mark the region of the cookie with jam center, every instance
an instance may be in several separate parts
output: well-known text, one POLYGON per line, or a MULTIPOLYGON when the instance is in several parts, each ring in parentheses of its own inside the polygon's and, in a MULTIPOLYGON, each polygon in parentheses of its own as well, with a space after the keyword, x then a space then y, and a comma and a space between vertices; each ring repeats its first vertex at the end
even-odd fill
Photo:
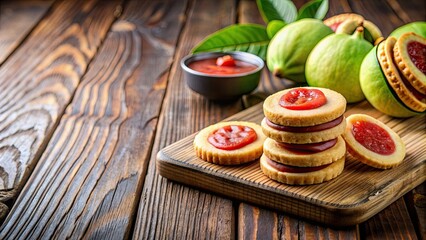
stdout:
POLYGON ((343 136, 347 146, 348 152, 356 159, 365 164, 376 168, 385 169, 391 168, 400 165, 405 157, 406 152, 404 143, 397 133, 395 132, 385 124, 378 120, 368 115, 362 114, 352 114, 347 119, 347 124, 345 132, 343 136))
POLYGON ((408 32, 400 36, 396 42, 393 49, 394 55, 395 65, 399 68, 400 72, 415 89, 422 94, 426 94, 426 79, 425 64, 426 53, 425 55, 426 38, 418 35, 412 32, 408 32), (413 59, 415 60, 413 63, 413 59))
POLYGON ((395 37, 389 37, 384 41, 379 44, 377 50, 377 54, 379 62, 388 83, 393 90, 402 102, 406 106, 413 111, 422 112, 426 111, 426 95, 423 94, 417 91, 404 76, 400 74, 399 70, 395 64, 394 60, 394 52, 393 50, 397 40, 395 37))
POLYGON ((330 89, 314 87, 305 87, 301 88, 293 88, 280 91, 266 98, 263 105, 263 109, 265 117, 272 122, 279 125, 299 127, 319 125, 336 119, 342 115, 346 109, 346 99, 339 93, 330 89), (308 89, 319 90, 324 94, 326 101, 323 105, 315 108, 304 110, 297 110, 289 109, 280 105, 280 102, 283 96, 296 89, 308 89))
POLYGON ((257 124, 251 122, 239 121, 229 121, 227 122, 222 122, 211 125, 203 129, 195 136, 193 144, 196 155, 203 160, 212 163, 222 165, 236 165, 250 162, 259 158, 263 152, 263 143, 266 138, 262 131, 261 127, 257 124), (241 139, 244 139, 249 133, 243 131, 239 132, 238 128, 246 128, 254 131, 256 138, 250 142, 245 144, 241 144, 238 146, 232 146, 241 139), (211 141, 212 137, 218 130, 223 132, 216 138, 219 144, 215 146, 211 141), (219 142, 225 142, 225 145, 219 142), (230 143, 226 146, 227 141, 230 143), (222 129, 228 129, 225 131, 222 129), (233 136, 236 136, 233 140, 233 136))

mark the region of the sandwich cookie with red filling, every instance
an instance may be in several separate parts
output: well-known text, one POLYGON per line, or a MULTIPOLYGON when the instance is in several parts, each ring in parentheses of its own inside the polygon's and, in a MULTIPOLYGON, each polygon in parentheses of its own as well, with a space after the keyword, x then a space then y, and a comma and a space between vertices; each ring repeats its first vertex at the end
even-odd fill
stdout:
POLYGON ((347 123, 343 115, 346 109, 346 100, 342 95, 330 89, 307 87, 301 87, 284 90, 270 96, 265 101, 263 107, 265 116, 261 124, 264 134, 268 137, 265 141, 263 147, 264 152, 260 160, 260 165, 263 173, 272 179, 286 184, 297 185, 318 184, 332 179, 340 175, 344 167, 346 148, 344 140, 341 136, 344 132, 347 123))

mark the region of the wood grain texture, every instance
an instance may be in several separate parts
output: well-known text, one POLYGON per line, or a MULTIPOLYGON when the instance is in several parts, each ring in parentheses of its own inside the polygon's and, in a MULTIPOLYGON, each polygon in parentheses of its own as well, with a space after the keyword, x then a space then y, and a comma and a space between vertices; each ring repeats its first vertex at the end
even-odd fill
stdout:
POLYGON ((219 1, 202 0, 189 2, 185 26, 182 32, 175 58, 170 74, 167 91, 159 121, 157 134, 142 193, 134 235, 134 239, 232 239, 235 235, 234 209, 232 201, 172 182, 159 176, 156 167, 155 154, 160 149, 212 123, 216 122, 241 110, 241 102, 237 101, 225 104, 211 102, 194 93, 186 86, 179 64, 180 59, 189 53, 191 49, 207 35, 234 22, 235 18, 236 8, 233 1, 223 0, 219 1))
POLYGON ((419 239, 425 239, 426 235, 426 230, 425 226, 426 220, 426 196, 425 192, 426 188, 426 182, 424 182, 418 186, 413 190, 406 194, 403 199, 405 206, 414 228, 417 235, 419 239))
POLYGON ((47 11, 54 0, 18 0, 12 1, 0 0, 0 66, 9 55, 14 51, 47 11))
MULTIPOLYGON (((24 182, 39 158, 39 163, 6 221, 0 229, 0 239, 72 238, 113 239, 133 238, 140 239, 231 239, 236 236, 242 239, 264 238, 281 239, 351 239, 355 238, 378 239, 382 236, 389 239, 401 237, 415 239, 414 228, 419 233, 424 225, 424 205, 417 191, 413 192, 414 211, 406 208, 412 202, 400 199, 364 223, 347 229, 335 229, 316 224, 291 215, 244 203, 227 196, 212 194, 211 189, 227 188, 224 184, 217 185, 204 174, 187 175, 185 181, 196 186, 210 180, 211 188, 201 191, 157 176, 163 166, 156 164, 155 154, 162 148, 207 126, 262 101, 268 94, 292 86, 291 82, 274 78, 265 70, 260 84, 254 93, 243 97, 242 101, 220 104, 207 101, 186 88, 178 62, 198 42, 207 35, 234 22, 260 22, 254 0, 230 1, 191 0, 187 1, 148 1, 128 0, 123 6, 117 1, 72 1, 59 0, 32 31, 23 33, 23 42, 0 68, 0 183, 6 190, 0 190, 0 220, 5 213, 13 202, 20 184, 24 182), (123 8, 124 12, 121 18, 112 24, 123 8), (24 174, 19 174, 19 169, 28 169, 24 174), (419 223, 410 223, 417 216, 419 223)), ((368 18, 386 26, 386 31, 411 20, 424 19, 424 2, 414 1, 381 0, 377 2, 332 0, 331 11, 341 12, 354 10, 364 12, 368 18), (373 9, 383 5, 384 14, 373 9)), ((228 190, 250 196, 250 191, 233 187, 228 190)), ((183 174, 177 166, 170 170, 174 178, 183 174)), ((389 124, 388 118, 368 112, 389 124)), ((420 151, 410 157, 425 156, 425 152, 420 151)), ((406 135, 398 122, 393 126, 406 135)), ((295 1, 298 8, 308 0, 295 1)), ((366 188, 375 185, 368 179, 366 188)), ((392 194, 403 194, 403 188, 392 194)), ((179 154, 189 154, 188 148, 179 154)), ((420 141, 418 148, 425 148, 420 141)), ((37 22, 37 18, 25 20, 37 22)), ((15 28, 7 31, 16 33, 15 28)), ((306 211, 313 211, 310 205, 306 211)), ((349 105, 349 110, 357 106, 349 105)))
POLYGON ((0 68, 0 128, 0 202, 12 201, 31 172, 44 149, 60 117, 69 103, 80 80, 115 17, 114 13, 118 3, 111 1, 104 1, 100 4, 96 4, 96 1, 63 1, 54 5, 54 10, 39 23, 29 36, 27 40, 0 68))
POLYGON ((350 1, 350 5, 353 12, 362 13, 363 16, 377 25, 381 30, 383 35, 387 36, 397 27, 409 22, 417 20, 425 19, 425 10, 420 8, 415 11, 411 11, 409 12, 405 9, 409 9, 416 5, 418 1, 414 1, 412 0, 408 1, 392 0, 381 0, 379 1, 350 1))
POLYGON ((426 239, 426 183, 423 183, 423 184, 414 189, 412 193, 411 198, 407 201, 411 204, 407 206, 411 206, 413 207, 409 210, 412 210, 412 215, 411 217, 416 220, 415 222, 415 226, 419 236, 420 236, 420 239, 426 239))
POLYGON ((239 239, 307 239, 305 240, 314 239, 358 239, 357 227, 351 227, 344 229, 334 229, 311 223, 286 215, 269 210, 259 208, 242 202, 239 207, 238 224, 238 235, 239 239))
POLYGON ((175 4, 170 8, 171 2, 155 1, 131 1, 127 5, 121 19, 114 23, 99 52, 92 62, 76 91, 73 101, 67 109, 36 169, 17 201, 15 207, 6 220, 1 230, 0 239, 47 239, 51 238, 96 239, 104 238, 113 239, 123 239, 129 237, 138 203, 158 117, 166 85, 167 75, 182 20, 181 16, 185 10, 184 5, 175 4))
POLYGON ((395 203, 391 205, 383 211, 379 213, 372 219, 366 222, 362 226, 360 230, 361 235, 363 239, 408 239, 417 239, 417 236, 409 215, 403 198, 399 198, 395 203), (399 222, 401 224, 395 224, 395 222, 399 222))

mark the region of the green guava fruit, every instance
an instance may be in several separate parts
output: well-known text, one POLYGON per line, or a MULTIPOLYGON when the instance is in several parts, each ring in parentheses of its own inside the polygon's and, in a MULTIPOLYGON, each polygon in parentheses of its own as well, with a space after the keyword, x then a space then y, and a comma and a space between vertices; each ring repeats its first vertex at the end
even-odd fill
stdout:
POLYGON ((269 38, 272 39, 275 34, 285 26, 286 26, 286 23, 284 21, 280 20, 273 20, 268 23, 266 30, 269 38))
POLYGON ((268 68, 275 76, 288 79, 297 82, 305 82, 305 66, 306 60, 310 52, 320 40, 334 32, 321 21, 317 19, 310 19, 306 18, 289 24, 285 26, 275 34, 275 35, 271 40, 267 49, 266 60, 268 68))
POLYGON ((416 22, 412 22, 401 26, 391 32, 390 36, 392 36, 398 39, 401 35, 407 32, 413 32, 425 38, 426 38, 426 22, 422 21, 418 21, 416 22))
POLYGON ((348 103, 358 102, 365 98, 360 86, 359 81, 360 66, 366 54, 373 48, 372 44, 363 38, 364 27, 359 26, 353 35, 341 34, 333 34, 320 41, 310 53, 306 63, 306 70, 305 72, 308 85, 316 87, 322 87, 334 90, 342 94, 346 99, 348 103))
POLYGON ((417 113, 410 110, 403 105, 395 96, 393 92, 388 85, 385 75, 383 73, 377 58, 377 46, 375 46, 365 57, 361 65, 360 78, 360 85, 363 92, 366 98, 371 105, 375 108, 381 112, 394 117, 410 117, 416 115, 417 113))
MULTIPOLYGON (((328 18, 323 21, 325 25, 329 26, 335 33, 336 31, 342 23, 347 21, 356 22, 360 22, 364 21, 364 17, 358 14, 354 13, 343 13, 335 15, 334 15, 328 18)), ((351 33, 356 29, 354 28, 352 32, 351 33)))
POLYGON ((344 13, 335 15, 323 21, 325 25, 329 26, 335 33, 344 33, 352 35, 358 26, 364 26, 364 38, 371 43, 374 44, 380 40, 377 40, 383 37, 380 29, 372 22, 366 19, 361 15, 354 13, 344 13))

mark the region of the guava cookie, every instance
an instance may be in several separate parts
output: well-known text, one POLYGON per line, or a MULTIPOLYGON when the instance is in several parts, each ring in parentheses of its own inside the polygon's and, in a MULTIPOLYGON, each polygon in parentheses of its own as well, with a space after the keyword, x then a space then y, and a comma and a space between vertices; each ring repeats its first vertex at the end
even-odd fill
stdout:
POLYGON ((332 163, 346 155, 346 147, 343 138, 340 136, 336 138, 325 142, 310 144, 294 144, 280 143, 268 138, 264 141, 264 155, 276 162, 288 165, 303 167, 312 167, 324 165, 332 163))
POLYGON ((264 135, 260 126, 254 123, 241 121, 230 121, 228 122, 221 122, 207 127, 203 129, 195 136, 193 144, 196 156, 208 162, 223 165, 237 165, 253 161, 259 158, 263 151, 263 143, 266 137, 264 135))
POLYGON ((398 69, 393 60, 394 58, 394 54, 393 50, 397 39, 393 37, 389 37, 383 42, 378 45, 377 53, 379 62, 387 81, 391 87, 395 92, 401 101, 410 109, 418 112, 422 112, 426 111, 426 96, 415 89, 404 76, 400 74, 398 69))
POLYGON ((326 141, 331 139, 335 139, 343 133, 345 129, 346 123, 344 116, 342 116, 334 120, 327 123, 309 127, 292 127, 294 128, 273 124, 268 119, 264 118, 261 123, 262 128, 263 132, 266 136, 275 140, 279 142, 283 142, 297 144, 301 144, 314 143, 326 141))
POLYGON ((263 107, 264 114, 267 119, 276 124, 284 126, 303 127, 321 124, 334 120, 343 115, 346 109, 346 99, 341 94, 329 89, 324 88, 304 87, 294 88, 281 91, 267 97, 264 102, 263 107))
POLYGON ((344 156, 332 163, 316 167, 296 167, 275 162, 270 159, 263 154, 260 159, 260 166, 263 173, 268 177, 276 181, 287 184, 292 185, 302 185, 317 184, 325 182, 337 177, 341 174, 344 168, 345 162, 345 158, 344 156))
POLYGON ((405 146, 401 138, 393 130, 383 123, 374 118, 364 114, 353 114, 346 118, 347 124, 343 137, 347 144, 348 152, 358 160, 370 166, 382 169, 386 169, 394 167, 400 164, 403 160, 405 156, 405 146))
POLYGON ((402 74, 413 87, 422 94, 426 94, 426 38, 420 36, 412 32, 404 33, 397 41, 393 49, 394 53, 395 64, 399 69, 402 74))
POLYGON ((263 131, 265 135, 279 142, 295 143, 299 144, 325 141, 336 138, 343 133, 346 124, 343 114, 346 108, 346 100, 342 95, 330 89, 310 87, 300 87, 281 91, 270 96, 266 99, 263 105, 263 109, 265 117, 261 124, 263 131))

